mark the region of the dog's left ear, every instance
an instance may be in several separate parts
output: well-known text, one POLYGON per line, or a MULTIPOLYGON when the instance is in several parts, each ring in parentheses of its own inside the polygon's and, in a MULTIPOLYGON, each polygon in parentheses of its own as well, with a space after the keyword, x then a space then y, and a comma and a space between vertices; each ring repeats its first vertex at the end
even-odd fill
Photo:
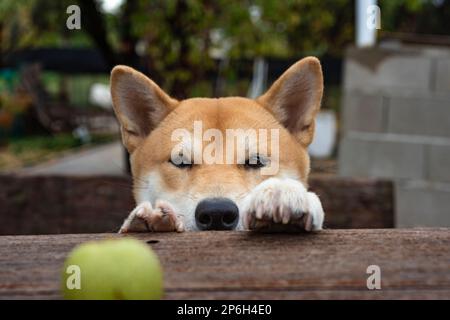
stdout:
POLYGON ((273 84, 265 94, 257 98, 257 102, 261 104, 273 114, 277 120, 281 123, 305 146, 309 145, 312 141, 314 135, 315 117, 319 110, 323 93, 323 79, 321 66, 319 60, 313 57, 308 57, 299 61, 292 66, 279 78, 273 84))

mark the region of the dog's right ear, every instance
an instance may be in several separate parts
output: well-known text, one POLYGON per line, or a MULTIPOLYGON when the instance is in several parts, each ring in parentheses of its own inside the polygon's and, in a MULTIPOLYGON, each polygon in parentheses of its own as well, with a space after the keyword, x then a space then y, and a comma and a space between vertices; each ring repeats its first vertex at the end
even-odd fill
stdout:
POLYGON ((115 66, 111 73, 111 91, 113 107, 120 124, 123 144, 131 154, 148 134, 178 105, 178 101, 172 98, 168 95, 155 83, 143 74, 127 66, 115 66))

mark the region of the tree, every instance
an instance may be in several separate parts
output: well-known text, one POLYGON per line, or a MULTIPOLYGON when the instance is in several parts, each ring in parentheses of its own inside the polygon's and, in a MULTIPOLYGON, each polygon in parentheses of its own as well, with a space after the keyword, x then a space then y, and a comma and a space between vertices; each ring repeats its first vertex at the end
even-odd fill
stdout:
MULTIPOLYGON (((147 73, 165 89, 178 98, 183 98, 189 95, 195 85, 212 74, 217 74, 218 64, 209 54, 220 47, 230 60, 251 59, 258 56, 288 58, 309 54, 341 56, 347 45, 354 42, 354 0, 317 1, 313 0, 154 0, 125 0, 117 14, 108 13, 101 10, 99 1, 87 0, 1 0, 0 5, 0 48, 2 58, 18 49, 40 46, 93 46, 99 49, 110 68, 119 63, 131 65, 147 73), (65 29, 66 7, 71 4, 79 4, 82 14, 82 30, 75 32, 65 29)), ((395 31, 446 34, 450 33, 450 0, 433 1, 429 0, 379 0, 382 16, 382 31, 395 31)), ((237 71, 233 64, 228 64, 229 75, 237 71)))

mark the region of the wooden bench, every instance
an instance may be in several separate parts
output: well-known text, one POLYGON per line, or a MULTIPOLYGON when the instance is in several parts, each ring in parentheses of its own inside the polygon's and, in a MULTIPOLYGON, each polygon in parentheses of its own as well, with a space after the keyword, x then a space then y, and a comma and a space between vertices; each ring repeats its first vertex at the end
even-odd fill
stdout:
MULTIPOLYGON (((328 230, 315 234, 259 234, 248 232, 216 232, 135 234, 131 235, 149 243, 159 256, 165 272, 165 298, 170 299, 367 299, 450 299, 450 229, 441 228, 437 229, 377 229, 355 230, 328 230), (381 267, 381 290, 368 290, 367 285, 367 268, 370 264, 381 267)), ((0 299, 17 298, 31 298, 60 299, 59 280, 63 261, 70 250, 80 242, 122 236, 115 234, 71 234, 65 235, 15 236, 0 236, 0 299)))

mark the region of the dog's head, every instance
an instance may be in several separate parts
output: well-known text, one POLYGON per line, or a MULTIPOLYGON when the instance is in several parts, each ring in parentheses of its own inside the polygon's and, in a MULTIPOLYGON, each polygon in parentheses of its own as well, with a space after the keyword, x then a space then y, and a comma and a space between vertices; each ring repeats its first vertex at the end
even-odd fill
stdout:
POLYGON ((320 63, 316 58, 308 57, 291 66, 271 87, 267 92, 255 100, 238 97, 212 99, 206 98, 195 98, 179 101, 171 97, 149 78, 133 69, 125 66, 118 66, 113 69, 111 77, 111 91, 115 113, 120 123, 123 143, 129 152, 134 183, 134 195, 137 202, 148 201, 153 203, 158 199, 167 201, 174 205, 178 213, 184 216, 186 229, 195 230, 205 228, 205 224, 211 227, 211 221, 208 217, 209 212, 222 214, 221 222, 212 226, 218 229, 242 228, 239 212, 245 202, 246 197, 254 187, 269 177, 287 177, 297 179, 306 185, 309 171, 309 160, 307 148, 314 137, 315 117, 320 107, 323 90, 323 79, 320 63))

